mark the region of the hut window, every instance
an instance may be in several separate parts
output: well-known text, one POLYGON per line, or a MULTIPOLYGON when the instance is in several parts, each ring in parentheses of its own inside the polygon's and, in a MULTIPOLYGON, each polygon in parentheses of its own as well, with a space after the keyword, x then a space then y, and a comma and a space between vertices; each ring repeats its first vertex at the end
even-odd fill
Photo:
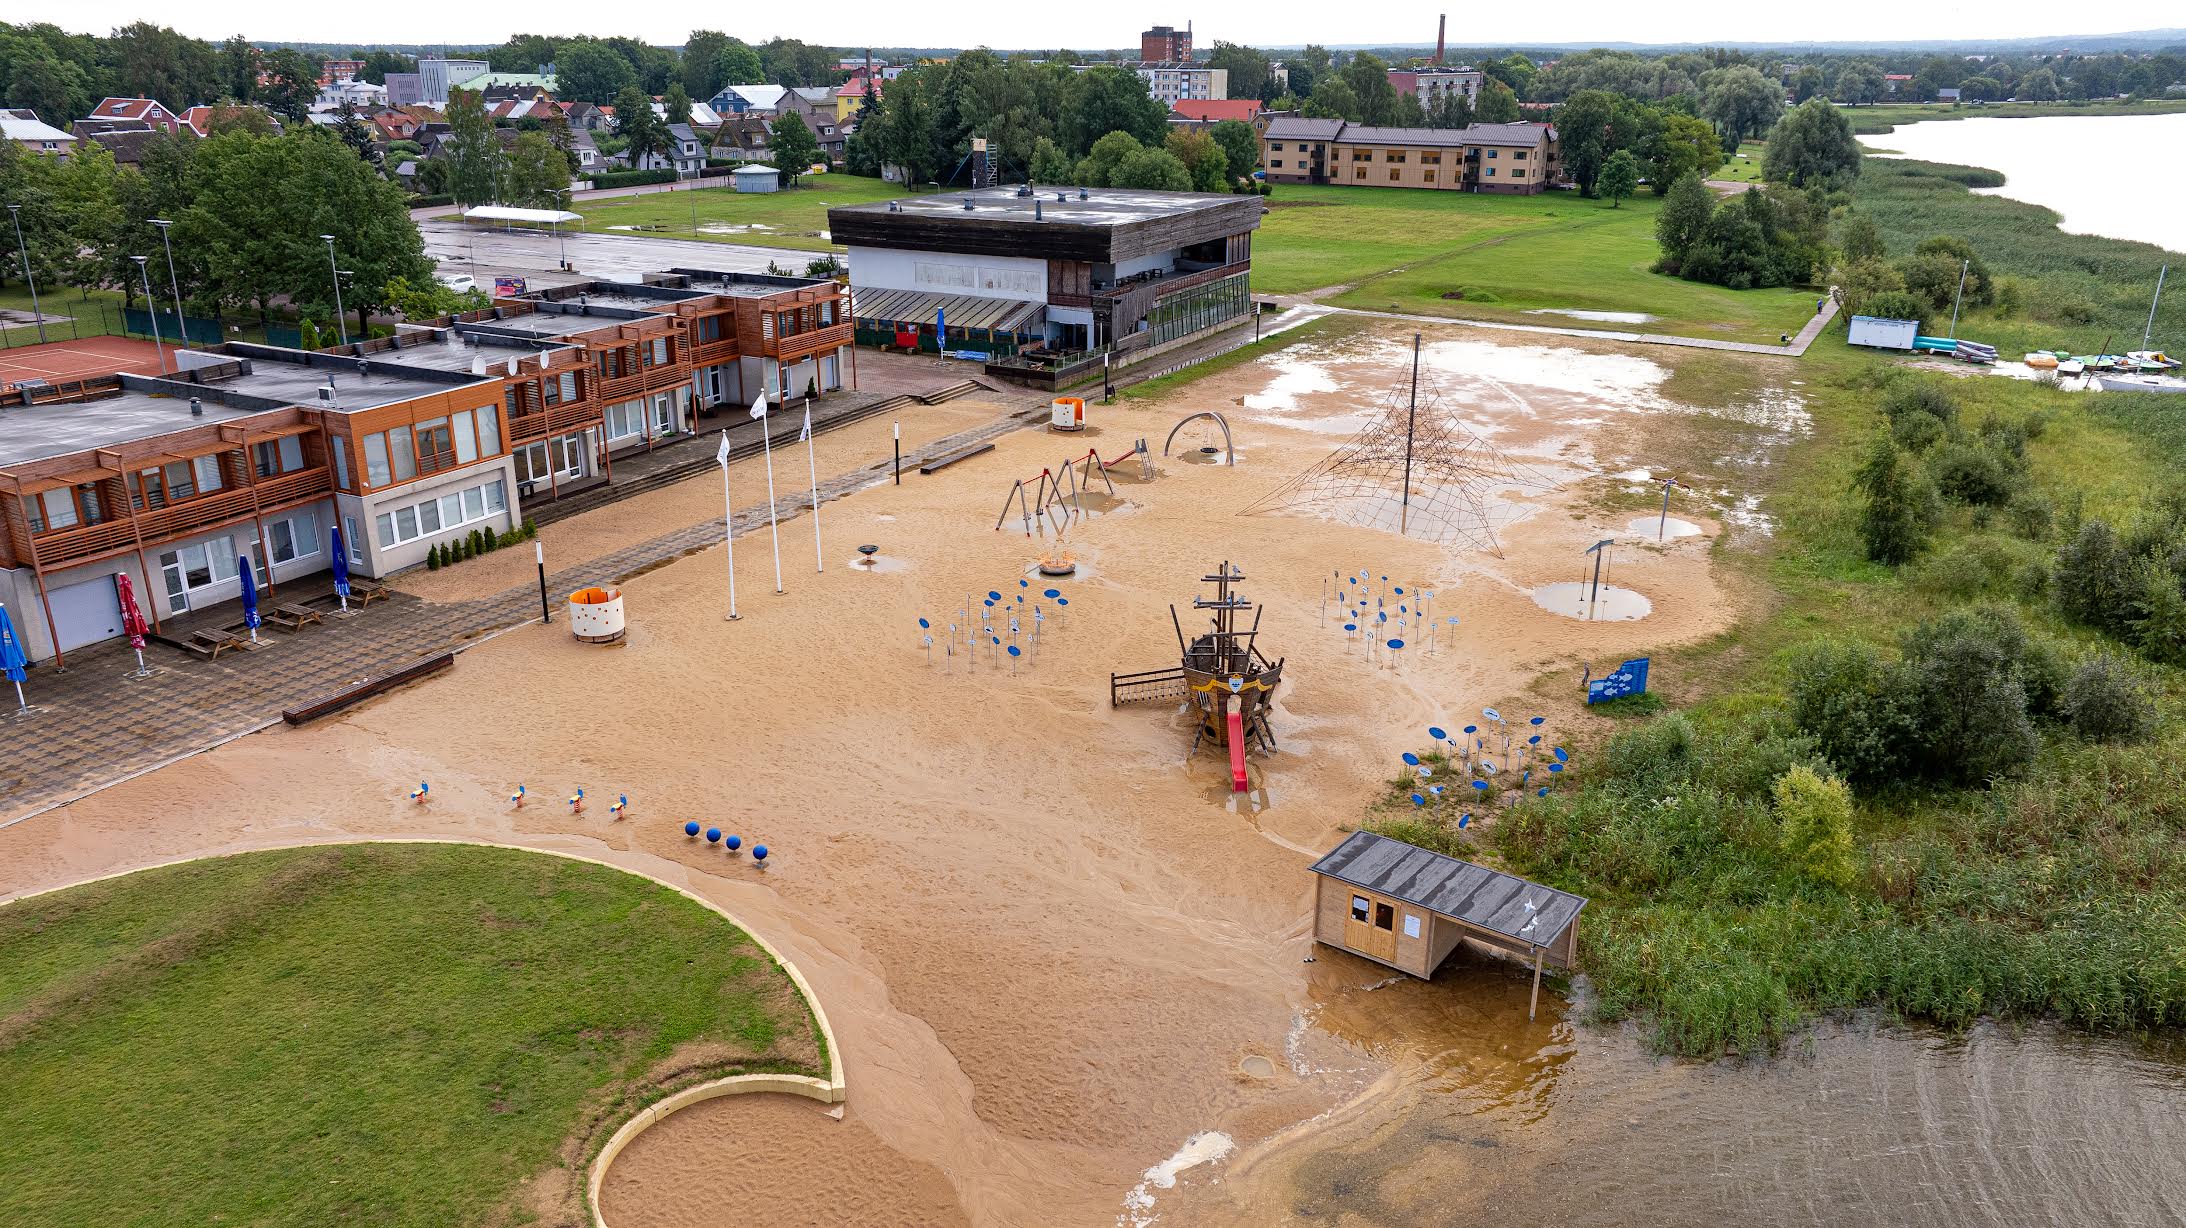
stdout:
POLYGON ((1370 902, 1364 897, 1354 895, 1351 901, 1351 915, 1353 920, 1362 923, 1368 922, 1370 914, 1370 902))
POLYGON ((1383 930, 1394 930, 1394 911, 1392 906, 1386 903, 1377 902, 1374 906, 1374 927, 1383 930))

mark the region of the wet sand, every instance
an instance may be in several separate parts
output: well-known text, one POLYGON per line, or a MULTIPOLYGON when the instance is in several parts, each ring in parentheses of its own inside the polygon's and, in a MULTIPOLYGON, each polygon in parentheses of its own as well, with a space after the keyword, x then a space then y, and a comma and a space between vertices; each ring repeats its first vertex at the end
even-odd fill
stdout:
MULTIPOLYGON (((1098 410, 1086 435, 1013 432, 990 455, 828 505, 829 569, 815 576, 807 521, 782 525, 787 595, 773 596, 764 532, 737 540, 743 622, 724 623, 722 552, 695 554, 627 582, 628 642, 581 646, 557 625, 521 628, 463 654, 453 672, 312 728, 274 728, 0 833, 0 892, 30 889, 189 853, 366 835, 453 834, 579 850, 687 885, 753 926, 805 972, 835 1023, 850 1091, 847 1119, 732 1098, 672 1117, 646 1135, 610 1177, 609 1205, 638 1224, 716 1222, 732 1206, 756 1222, 799 1222, 833 1181, 853 1183, 837 1222, 1055 1224, 1270 1222, 1290 1215, 1306 1160, 1354 1148, 1350 1120, 1400 1129, 1468 1083, 1404 1049, 1414 1020, 1379 1003, 1412 1001, 1471 1020, 1469 1033, 1436 1042, 1512 1100, 1552 1113, 1532 1078, 1583 1050, 1552 1002, 1531 1026, 1501 965, 1374 990, 1369 1010, 1333 1008, 1386 971, 1310 943, 1308 863, 1348 825, 1430 725, 1513 700, 1545 715, 1558 739, 1582 733, 1581 669, 1715 635, 1759 599, 1728 582, 1711 554, 1758 505, 1759 486, 1738 481, 1795 437, 1795 397, 1717 415, 1706 429, 1660 390, 1668 369, 1594 344, 1498 347, 1458 329, 1431 329, 1430 366, 1463 421, 1564 484, 1540 495, 1511 494, 1500 555, 1443 548, 1312 516, 1237 514, 1338 445, 1406 374, 1408 336, 1293 347, 1283 361, 1318 365, 1312 379, 1270 392, 1279 364, 1250 365, 1201 380, 1159 404, 1098 410), (1009 597, 1050 542, 992 528, 1010 483, 1093 447, 1113 456, 1208 407, 1229 413, 1242 456, 1236 467, 1167 460, 1068 534, 1085 567, 1017 666, 919 644, 918 617, 940 627, 990 589, 1009 597), (1260 643, 1289 662, 1273 720, 1283 753, 1253 760, 1253 793, 1233 796, 1215 755, 1188 760, 1189 726, 1161 707, 1110 708, 1108 673, 1161 668, 1177 658, 1168 607, 1226 558, 1267 608, 1260 643), (1692 461, 1697 438, 1721 461, 1710 488, 1674 509, 1704 534, 1620 553, 1616 583, 1648 595, 1653 612, 1638 621, 1574 622, 1538 609, 1532 588, 1575 579, 1583 548, 1626 523, 1609 470, 1692 461), (1435 589, 1462 624, 1434 652, 1371 659, 1322 618, 1323 579, 1362 568, 1435 589), (682 836, 693 817, 774 849, 765 869, 682 836), (1160 1183, 1148 1173, 1212 1131, 1238 1148, 1160 1183), (575 788, 632 798, 627 820, 552 804, 575 788), (858 541, 880 545, 882 568, 844 565, 858 541), (763 1161, 766 1172, 712 1172, 739 1155, 763 1161), (503 799, 521 782, 537 801, 513 813, 503 799), (428 808, 405 800, 418 779, 433 782, 428 808), (1546 672, 1554 702, 1520 698, 1546 672)), ((720 491, 710 476, 572 521, 556 550, 615 545, 712 514, 720 491)), ((822 439, 822 478, 859 461, 850 431, 822 439)), ((1421 1197, 1469 1171, 1455 1161, 1402 1176, 1421 1197)), ((760 487, 737 471, 740 505, 760 487)))

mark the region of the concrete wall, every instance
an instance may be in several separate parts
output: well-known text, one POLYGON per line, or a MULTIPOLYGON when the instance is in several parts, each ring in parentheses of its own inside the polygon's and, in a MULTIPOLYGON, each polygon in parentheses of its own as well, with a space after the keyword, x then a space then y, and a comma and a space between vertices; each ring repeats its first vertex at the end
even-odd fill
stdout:
POLYGON ((853 246, 848 249, 851 282, 858 290, 891 289, 1045 303, 1048 295, 1047 261, 1038 258, 973 255, 942 252, 926 252, 853 246))

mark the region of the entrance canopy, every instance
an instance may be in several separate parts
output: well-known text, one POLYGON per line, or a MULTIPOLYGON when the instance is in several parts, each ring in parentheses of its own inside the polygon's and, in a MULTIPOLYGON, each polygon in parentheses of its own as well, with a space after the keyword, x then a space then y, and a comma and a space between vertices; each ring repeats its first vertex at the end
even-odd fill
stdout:
POLYGON ((1038 302, 893 289, 853 288, 854 317, 859 323, 875 326, 908 326, 933 325, 938 310, 951 330, 979 329, 1025 335, 1045 328, 1046 304, 1038 302))
POLYGON ((467 220, 501 221, 536 224, 549 224, 581 221, 581 214, 564 210, 522 208, 502 206, 477 206, 465 211, 462 216, 467 220))

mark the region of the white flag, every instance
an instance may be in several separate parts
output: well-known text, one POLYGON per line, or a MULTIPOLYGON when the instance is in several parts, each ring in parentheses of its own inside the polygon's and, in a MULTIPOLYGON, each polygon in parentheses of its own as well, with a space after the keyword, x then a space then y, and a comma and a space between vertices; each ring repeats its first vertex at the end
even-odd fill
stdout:
POLYGON ((767 416, 768 408, 767 401, 763 390, 758 396, 750 411, 750 416, 756 420, 763 419, 767 416))
POLYGON ((809 402, 805 408, 804 422, 800 433, 799 442, 811 440, 812 431, 809 402))
POLYGON ((731 448, 725 429, 721 432, 717 455, 717 463, 725 467, 729 463, 731 448))

